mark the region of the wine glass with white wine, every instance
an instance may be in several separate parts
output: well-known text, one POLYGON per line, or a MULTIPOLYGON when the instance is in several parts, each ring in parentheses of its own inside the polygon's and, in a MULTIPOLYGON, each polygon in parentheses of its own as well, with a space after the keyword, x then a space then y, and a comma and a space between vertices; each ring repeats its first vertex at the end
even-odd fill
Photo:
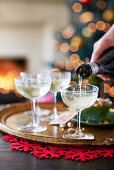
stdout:
POLYGON ((87 108, 92 106, 95 102, 97 100, 98 92, 98 87, 97 87, 93 85, 88 85, 84 84, 83 86, 83 83, 80 87, 80 85, 74 86, 75 85, 70 85, 66 87, 63 87, 61 90, 61 95, 64 103, 68 106, 75 110, 77 115, 77 128, 75 133, 73 134, 69 134, 63 135, 63 138, 67 138, 82 139, 94 139, 94 136, 92 134, 86 133, 81 132, 80 123, 80 121, 81 111, 87 108))
POLYGON ((51 83, 51 78, 47 77, 49 78, 43 78, 40 74, 36 74, 34 75, 30 74, 30 76, 27 76, 27 77, 23 79, 22 77, 16 77, 15 79, 15 83, 17 91, 23 96, 31 100, 32 106, 32 122, 26 125, 18 127, 20 128, 18 129, 22 131, 35 132, 39 132, 44 131, 48 128, 45 126, 41 126, 40 123, 40 119, 39 122, 37 118, 37 124, 35 121, 35 114, 36 110, 35 103, 36 99, 40 99, 39 98, 44 96, 50 89, 51 83))
MULTIPOLYGON (((36 115, 38 115, 40 117, 46 115, 50 114, 49 113, 49 110, 45 109, 41 109, 38 103, 36 107, 36 113, 35 111, 36 115)), ((20 77, 24 78, 22 79, 27 79, 29 76, 29 79, 32 75, 32 74, 24 72, 21 72, 20 75, 20 77)), ((45 74, 47 73, 43 74, 45 73, 40 71, 40 73, 36 75, 39 75, 41 77, 45 76, 46 78, 49 77, 49 74, 45 74)), ((27 111, 23 112, 28 115, 31 114, 31 110, 29 110, 27 111)))
POLYGON ((56 71, 52 71, 50 74, 52 81, 50 90, 53 94, 54 98, 54 103, 53 114, 52 112, 51 116, 45 117, 40 120, 49 122, 53 120, 54 118, 58 117, 58 115, 56 105, 56 100, 57 92, 60 92, 60 89, 65 86, 69 85, 69 84, 71 80, 71 73, 69 72, 56 71))

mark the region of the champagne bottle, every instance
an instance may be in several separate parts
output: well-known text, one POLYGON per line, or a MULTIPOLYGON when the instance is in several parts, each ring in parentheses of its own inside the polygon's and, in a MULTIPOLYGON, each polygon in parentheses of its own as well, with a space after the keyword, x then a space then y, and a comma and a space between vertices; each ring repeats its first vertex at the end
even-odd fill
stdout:
POLYGON ((81 78, 88 78, 90 76, 99 74, 106 75, 106 76, 112 78, 110 79, 114 80, 114 47, 112 47, 110 48, 104 52, 98 61, 96 62, 85 64, 83 64, 78 67, 77 66, 76 72, 77 76, 81 78))

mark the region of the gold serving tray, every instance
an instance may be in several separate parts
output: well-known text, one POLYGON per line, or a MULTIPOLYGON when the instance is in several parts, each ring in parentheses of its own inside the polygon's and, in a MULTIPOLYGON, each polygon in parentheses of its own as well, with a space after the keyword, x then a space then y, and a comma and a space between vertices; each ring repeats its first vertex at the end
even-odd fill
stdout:
MULTIPOLYGON (((30 110, 31 105, 29 104, 31 103, 19 103, 21 104, 17 104, 9 106, 0 111, 0 130, 6 133, 27 139, 33 140, 46 143, 60 144, 67 145, 110 145, 114 144, 114 127, 98 127, 82 126, 85 127, 85 132, 92 133, 95 137, 95 139, 93 140, 89 140, 71 139, 67 139, 63 138, 63 134, 67 134, 68 133, 68 129, 64 129, 66 130, 63 132, 61 130, 59 126, 54 126, 47 124, 49 123, 41 122, 41 125, 45 125, 47 126, 47 130, 43 132, 37 133, 33 133, 25 132, 18 130, 18 127, 21 125, 28 123, 30 120, 30 115, 25 114, 24 111, 30 110)), ((40 106, 43 109, 49 109, 51 113, 51 111, 53 107, 53 104, 51 103, 41 103, 40 106)), ((57 106, 58 110, 61 111, 66 111, 67 109, 67 107, 62 103, 58 103, 57 106)))

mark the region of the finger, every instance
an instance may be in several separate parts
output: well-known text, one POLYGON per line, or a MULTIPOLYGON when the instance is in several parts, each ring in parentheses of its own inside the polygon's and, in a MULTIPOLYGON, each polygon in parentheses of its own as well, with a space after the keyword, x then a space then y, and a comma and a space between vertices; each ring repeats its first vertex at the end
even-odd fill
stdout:
POLYGON ((91 62, 94 62, 98 60, 101 56, 105 50, 112 46, 111 42, 112 42, 110 38, 110 37, 105 36, 107 37, 100 39, 100 40, 97 45, 97 47, 94 51, 92 55, 91 62))
POLYGON ((99 44, 100 39, 94 43, 93 47, 93 51, 90 62, 94 62, 95 58, 94 52, 95 52, 99 44))
POLYGON ((93 62, 97 61, 105 50, 112 46, 114 46, 114 37, 113 39, 114 35, 114 23, 107 33, 105 33, 105 35, 99 40, 95 43, 94 48, 92 55, 91 61, 89 62, 93 62))
POLYGON ((100 40, 99 40, 95 42, 93 48, 93 52, 97 47, 98 45, 100 40))

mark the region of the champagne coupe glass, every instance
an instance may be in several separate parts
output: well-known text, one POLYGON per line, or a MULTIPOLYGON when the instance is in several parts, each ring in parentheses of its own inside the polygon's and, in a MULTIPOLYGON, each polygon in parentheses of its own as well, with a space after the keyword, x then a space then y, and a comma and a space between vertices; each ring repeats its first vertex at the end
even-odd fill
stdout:
MULTIPOLYGON (((49 114, 49 110, 43 109, 40 108, 40 106, 38 105, 36 106, 36 112, 35 113, 36 113, 36 115, 38 115, 40 117, 44 115, 48 115, 49 114)), ((29 73, 26 73, 26 72, 22 72, 20 74, 21 77, 25 79, 26 78, 27 79, 28 77, 31 77, 33 75, 29 73)), ((44 76, 47 77, 47 75, 44 75, 42 72, 40 72, 39 76, 44 76)), ((31 111, 26 111, 24 112, 25 114, 31 114, 31 111)), ((37 74, 38 75, 38 74, 37 74)), ((48 74, 49 75, 49 74, 48 74)), ((49 77, 49 76, 48 77, 49 77)))
POLYGON ((33 75, 31 74, 25 78, 19 77, 17 77, 15 78, 15 82, 16 88, 19 93, 25 97, 29 99, 31 99, 32 109, 32 122, 26 125, 19 127, 19 130, 23 131, 34 132, 40 132, 45 130, 48 128, 45 126, 41 126, 40 124, 40 120, 37 120, 37 124, 35 121, 35 111, 36 113, 35 103, 36 99, 38 99, 43 96, 50 90, 51 82, 51 78, 45 78, 45 79, 39 74, 33 75))
POLYGON ((71 73, 69 72, 53 71, 51 73, 51 77, 52 81, 50 90, 53 94, 54 98, 54 104, 53 113, 52 115, 41 119, 42 121, 46 121, 49 122, 55 118, 59 116, 58 115, 56 105, 56 100, 57 92, 60 92, 60 89, 65 86, 69 85, 71 78, 71 73))
POLYGON ((63 100, 66 105, 72 108, 76 111, 77 115, 77 128, 75 133, 73 134, 67 134, 63 136, 63 138, 67 138, 82 139, 94 139, 94 136, 92 134, 84 133, 81 132, 80 123, 80 121, 81 111, 87 108, 92 106, 95 102, 97 100, 98 92, 98 87, 97 87, 93 85, 88 85, 84 84, 84 85, 82 84, 81 86, 77 85, 78 86, 70 85, 66 87, 63 87, 61 90, 61 95, 63 100))

